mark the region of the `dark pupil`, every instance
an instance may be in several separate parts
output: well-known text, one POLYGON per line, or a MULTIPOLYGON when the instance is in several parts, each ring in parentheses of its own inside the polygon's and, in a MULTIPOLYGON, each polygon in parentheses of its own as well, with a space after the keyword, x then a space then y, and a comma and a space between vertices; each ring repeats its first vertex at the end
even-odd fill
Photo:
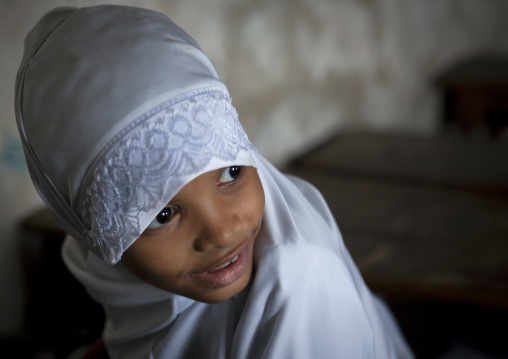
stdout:
POLYGON ((233 166, 229 168, 229 173, 232 178, 236 178, 239 175, 240 171, 240 166, 233 166))
POLYGON ((171 218, 171 209, 167 208, 164 208, 157 216, 156 218, 159 223, 164 224, 168 222, 171 218))

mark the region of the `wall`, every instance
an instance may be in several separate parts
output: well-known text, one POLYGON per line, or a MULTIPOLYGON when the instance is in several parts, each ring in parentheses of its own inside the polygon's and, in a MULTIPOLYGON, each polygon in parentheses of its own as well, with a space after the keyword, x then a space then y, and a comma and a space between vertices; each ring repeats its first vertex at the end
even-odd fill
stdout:
MULTIPOLYGON (((214 63, 223 81, 228 85, 242 122, 252 141, 264 155, 278 164, 338 131, 366 128, 381 131, 414 132, 432 134, 439 130, 439 97, 432 83, 433 78, 462 57, 483 52, 508 52, 508 22, 504 21, 508 10, 508 2, 493 0, 342 0, 206 0, 133 0, 108 2, 151 8, 168 14, 198 41, 214 63)), ((100 1, 59 0, 1 0, 0 5, 0 182, 0 328, 0 333, 12 332, 21 326, 22 289, 20 285, 20 244, 15 231, 15 224, 18 219, 41 204, 31 186, 22 158, 13 113, 13 87, 16 70, 22 54, 22 41, 27 31, 44 12, 58 5, 84 6, 95 5, 100 1)))

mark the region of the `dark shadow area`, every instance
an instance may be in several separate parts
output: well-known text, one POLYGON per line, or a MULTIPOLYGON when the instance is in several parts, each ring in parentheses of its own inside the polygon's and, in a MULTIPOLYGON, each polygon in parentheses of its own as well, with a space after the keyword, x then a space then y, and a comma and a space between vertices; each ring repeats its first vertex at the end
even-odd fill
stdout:
POLYGON ((66 358, 72 351, 94 341, 101 335, 104 322, 104 314, 101 306, 91 300, 83 287, 74 279, 65 266, 60 255, 61 247, 65 235, 45 208, 32 214, 22 221, 19 230, 19 237, 23 244, 22 249, 22 268, 24 283, 25 300, 24 305, 24 324, 21 331, 9 337, 0 337, 0 356, 7 358, 32 358, 49 359, 66 358))
POLYGON ((468 133, 480 128, 488 131, 492 138, 499 138, 508 126, 508 56, 501 54, 484 54, 469 58, 455 64, 445 71, 437 78, 436 83, 443 97, 443 116, 445 126, 456 127, 468 133))
POLYGON ((462 353, 458 358, 466 359, 475 354, 474 358, 508 358, 508 346, 506 342, 506 330, 502 327, 508 318, 508 311, 482 306, 473 306, 454 302, 426 301, 413 301, 389 300, 388 302, 417 358, 451 358, 462 353), (470 353, 468 357, 466 353, 470 353))

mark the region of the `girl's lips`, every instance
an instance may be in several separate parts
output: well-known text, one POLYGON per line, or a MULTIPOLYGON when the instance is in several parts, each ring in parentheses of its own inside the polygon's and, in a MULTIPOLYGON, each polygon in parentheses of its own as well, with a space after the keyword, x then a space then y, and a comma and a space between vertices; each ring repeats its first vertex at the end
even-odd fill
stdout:
POLYGON ((222 264, 206 272, 188 275, 188 277, 202 285, 211 288, 222 288, 230 285, 240 278, 244 273, 248 264, 248 244, 243 247, 243 248, 238 254, 222 264))

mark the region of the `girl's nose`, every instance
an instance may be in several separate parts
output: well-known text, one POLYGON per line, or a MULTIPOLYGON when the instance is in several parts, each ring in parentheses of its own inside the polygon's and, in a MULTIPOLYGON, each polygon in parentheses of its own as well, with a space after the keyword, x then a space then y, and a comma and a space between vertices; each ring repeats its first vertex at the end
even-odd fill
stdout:
POLYGON ((214 250, 229 249, 238 244, 241 238, 239 238, 241 226, 241 219, 237 209, 228 205, 219 199, 215 198, 201 203, 201 208, 194 224, 196 230, 196 234, 193 245, 195 250, 199 252, 206 252, 214 250))

